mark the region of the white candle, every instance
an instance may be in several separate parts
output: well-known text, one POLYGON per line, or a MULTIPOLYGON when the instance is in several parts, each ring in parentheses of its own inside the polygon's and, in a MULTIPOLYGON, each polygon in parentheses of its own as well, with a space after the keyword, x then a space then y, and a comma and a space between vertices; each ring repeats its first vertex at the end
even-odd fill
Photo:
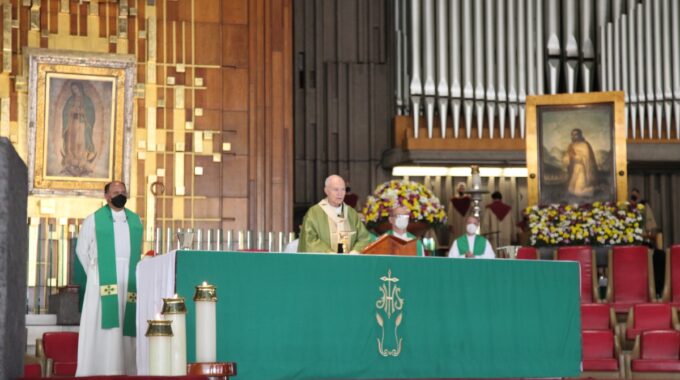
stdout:
POLYGON ((179 376, 180 375, 187 375, 186 362, 186 309, 183 297, 178 297, 176 293, 173 298, 163 299, 163 313, 166 319, 172 321, 173 336, 171 342, 171 360, 172 368, 171 375, 179 376))
POLYGON ((203 282, 203 284, 196 287, 196 292, 194 298, 196 309, 196 362, 216 362, 216 290, 214 286, 203 282))
POLYGON ((243 231, 238 231, 238 250, 243 250, 244 248, 244 238, 243 231))
POLYGON ((155 320, 148 320, 149 327, 146 334, 149 342, 149 374, 153 376, 164 376, 171 375, 171 342, 172 336, 171 321, 161 320, 158 315, 155 320))

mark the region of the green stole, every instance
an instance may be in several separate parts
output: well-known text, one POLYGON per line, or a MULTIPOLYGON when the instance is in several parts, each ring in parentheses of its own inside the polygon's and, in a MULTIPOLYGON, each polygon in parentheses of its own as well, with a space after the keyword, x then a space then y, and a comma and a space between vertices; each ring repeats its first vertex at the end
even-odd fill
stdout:
MULTIPOLYGON (((101 300, 101 311, 102 315, 101 324, 102 329, 107 329, 120 327, 119 316, 116 262, 115 241, 112 212, 107 204, 95 212, 95 225, 98 257, 99 285, 101 300)), ((136 337, 136 266, 140 259, 143 229, 139 216, 128 209, 124 209, 130 233, 130 250, 128 280, 128 284, 124 318, 123 336, 136 337)))
MULTIPOLYGON (((416 236, 407 231, 406 235, 411 239, 418 239, 417 240, 417 256, 425 256, 423 247, 421 239, 416 238, 416 236)), ((389 235, 394 235, 394 230, 390 230, 385 233, 389 235)))
MULTIPOLYGON (((485 250, 486 246, 486 239, 479 235, 475 235, 474 246, 472 251, 473 255, 478 256, 483 254, 485 250)), ((468 242, 467 235, 463 235, 456 240, 457 248, 458 246, 459 255, 463 256, 470 251, 468 242)))

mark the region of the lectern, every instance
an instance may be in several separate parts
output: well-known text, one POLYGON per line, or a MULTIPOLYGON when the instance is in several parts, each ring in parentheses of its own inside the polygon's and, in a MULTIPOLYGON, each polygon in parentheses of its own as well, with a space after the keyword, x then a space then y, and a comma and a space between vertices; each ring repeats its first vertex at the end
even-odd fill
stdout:
POLYGON ((362 252, 365 254, 383 254, 388 255, 411 256, 416 256, 417 252, 417 240, 413 239, 408 241, 404 240, 392 235, 384 234, 376 241, 366 247, 362 252))

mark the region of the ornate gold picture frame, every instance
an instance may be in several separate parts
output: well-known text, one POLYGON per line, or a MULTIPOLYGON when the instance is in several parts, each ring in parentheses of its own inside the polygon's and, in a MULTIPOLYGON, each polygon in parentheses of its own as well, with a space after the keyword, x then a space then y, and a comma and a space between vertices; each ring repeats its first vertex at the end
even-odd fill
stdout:
POLYGON ((32 49, 28 52, 29 82, 29 190, 31 194, 57 194, 68 195, 101 193, 105 184, 113 180, 121 180, 129 184, 131 131, 135 66, 134 56, 32 49))
POLYGON ((526 104, 526 154, 528 173, 528 204, 574 204, 591 203, 595 201, 625 201, 627 197, 627 161, 624 92, 605 92, 535 96, 528 96, 526 104))

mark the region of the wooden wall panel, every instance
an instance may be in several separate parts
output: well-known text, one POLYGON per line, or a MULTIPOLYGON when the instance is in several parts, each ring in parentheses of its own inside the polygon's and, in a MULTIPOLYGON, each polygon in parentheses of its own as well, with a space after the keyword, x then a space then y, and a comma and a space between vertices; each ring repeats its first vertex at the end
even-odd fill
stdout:
POLYGON ((256 1, 240 0, 231 0, 227 1, 222 1, 222 22, 225 24, 248 24, 249 16, 248 12, 249 10, 249 3, 255 5, 256 1))
POLYGON ((224 110, 235 111, 244 111, 248 110, 249 90, 248 79, 249 81, 248 71, 243 69, 223 68, 222 70, 223 86, 222 107, 224 110))
POLYGON ((215 197, 216 198, 197 199, 193 200, 193 204, 191 205, 193 209, 193 217, 197 219, 221 219, 221 198, 215 197))
POLYGON ((224 230, 245 230, 249 228, 248 211, 248 200, 247 196, 242 198, 223 198, 222 203, 222 218, 223 222, 222 225, 224 230))
POLYGON ((381 153, 391 147, 392 85, 390 78, 387 25, 391 2, 363 0, 294 0, 294 54, 296 58, 294 95, 295 123, 295 206, 298 220, 306 208, 323 197, 323 181, 328 175, 336 173, 351 182, 353 191, 363 198, 379 183, 390 177, 389 173, 380 168, 381 153))
POLYGON ((224 40, 223 39, 221 49, 215 49, 215 47, 220 40, 221 31, 223 27, 218 24, 210 23, 195 23, 195 38, 196 44, 195 51, 196 57, 195 55, 196 62, 205 65, 220 65, 222 60, 223 55, 222 52, 225 48, 224 40))
POLYGON ((201 196, 212 197, 220 197, 222 194, 221 188, 222 168, 221 163, 213 162, 212 156, 195 156, 195 165, 202 168, 203 174, 194 176, 195 187, 200 191, 201 196))
POLYGON ((205 88, 196 91, 197 103, 199 106, 205 109, 213 109, 217 110, 222 108, 223 88, 223 80, 222 69, 216 68, 210 68, 202 70, 203 80, 205 88))
POLYGON ((222 157, 222 197, 247 197, 254 194, 249 194, 248 189, 248 157, 224 154, 222 157))
POLYGON ((224 142, 232 144, 230 153, 240 155, 247 155, 249 151, 248 140, 248 114, 245 112, 229 112, 225 111, 222 115, 223 122, 222 126, 224 133, 222 134, 224 142))
MULTIPOLYGON (((222 113, 220 110, 212 109, 208 109, 204 108, 202 116, 196 118, 194 122, 194 128, 197 130, 220 130, 222 123, 222 113)), ((203 102, 199 101, 199 94, 205 94, 205 91, 197 91, 196 96, 197 107, 202 107, 203 102)))
POLYGON ((193 21, 197 23, 219 23, 221 14, 220 3, 226 3, 226 1, 220 0, 200 0, 197 2, 194 0, 179 0, 180 4, 179 11, 179 20, 184 21, 193 21))
POLYGON ((222 55, 222 64, 225 66, 241 68, 248 66, 248 35, 247 31, 248 27, 244 25, 233 24, 235 25, 224 25, 222 37, 223 42, 222 55))

